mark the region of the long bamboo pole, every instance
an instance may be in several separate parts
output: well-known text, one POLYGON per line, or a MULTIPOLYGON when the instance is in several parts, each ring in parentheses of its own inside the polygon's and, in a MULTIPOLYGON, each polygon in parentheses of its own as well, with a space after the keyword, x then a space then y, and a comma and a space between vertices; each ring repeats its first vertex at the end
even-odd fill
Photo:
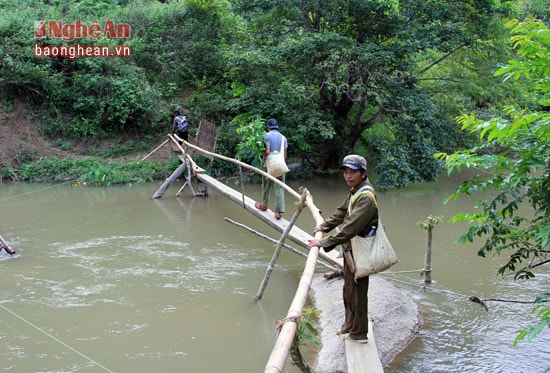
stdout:
POLYGON ((255 297, 258 300, 262 298, 266 287, 276 262, 279 256, 283 246, 286 238, 291 230, 304 207, 303 200, 306 196, 304 194, 301 202, 294 214, 289 223, 282 234, 280 240, 279 240, 271 260, 268 266, 265 274, 257 294, 255 297))
MULTIPOLYGON (((297 329, 297 323, 300 317, 306 301, 312 281, 320 247, 311 248, 295 296, 280 330, 277 340, 265 368, 265 373, 282 373, 294 340, 297 329)), ((320 225, 324 221, 317 209, 309 192, 305 188, 306 197, 305 201, 306 205, 310 210, 317 225, 320 225)), ((322 232, 316 232, 315 238, 322 239, 322 232)))
MULTIPOLYGON (((278 179, 270 175, 266 172, 248 164, 235 159, 223 156, 216 153, 210 152, 203 149, 186 141, 182 140, 185 145, 189 147, 194 149, 200 153, 226 161, 236 164, 260 174, 265 177, 270 179, 285 189, 289 193, 299 200, 302 196, 290 187, 278 179)), ((181 151, 185 153, 185 151, 182 147, 172 135, 168 135, 174 141, 181 151)))
MULTIPOLYGON (((282 372, 292 346, 297 329, 297 322, 301 316, 307 298, 314 274, 320 247, 312 247, 309 252, 303 272, 296 292, 287 315, 280 329, 280 332, 265 369, 265 373, 278 373, 282 372)), ((302 196, 276 178, 257 168, 234 159, 210 152, 187 142, 183 141, 187 146, 192 148, 203 154, 221 159, 242 166, 262 175, 280 185, 288 192, 300 200, 302 196)), ((320 214, 320 210, 314 205, 312 197, 308 190, 304 188, 305 197, 305 204, 310 210, 317 225, 319 225, 324 221, 320 214)), ((168 135, 176 144, 183 154, 186 152, 172 135, 168 135)), ((322 232, 315 232, 315 238, 322 239, 322 232)))
POLYGON ((152 151, 141 159, 140 158, 140 162, 145 160, 147 158, 153 154, 169 141, 169 139, 166 140, 152 151))

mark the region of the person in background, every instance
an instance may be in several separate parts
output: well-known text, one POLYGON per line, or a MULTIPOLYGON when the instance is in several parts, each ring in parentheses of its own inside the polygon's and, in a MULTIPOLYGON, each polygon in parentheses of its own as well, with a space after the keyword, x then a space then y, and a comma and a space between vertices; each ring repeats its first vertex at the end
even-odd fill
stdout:
POLYGON ((345 157, 340 167, 343 171, 344 178, 350 190, 345 200, 323 223, 313 229, 314 234, 318 232, 328 232, 337 227, 341 228, 334 233, 322 239, 313 239, 308 241, 308 249, 315 247, 323 248, 326 253, 340 244, 344 252, 344 274, 343 297, 345 312, 345 320, 338 335, 350 334, 344 337, 362 343, 367 343, 368 323, 368 298, 369 276, 355 280, 354 275, 354 266, 351 249, 351 239, 357 235, 366 236, 374 234, 373 228, 378 226, 378 210, 373 198, 374 194, 366 193, 358 193, 354 198, 350 207, 350 198, 360 189, 366 187, 373 191, 374 190, 367 177, 367 163, 364 157, 353 154, 345 157))
POLYGON ((188 141, 188 131, 190 126, 188 121, 186 117, 182 115, 180 109, 176 108, 173 113, 173 123, 171 134, 174 135, 174 134, 185 141, 188 141))
MULTIPOLYGON (((255 207, 262 211, 266 211, 268 207, 270 191, 274 187, 276 202, 275 211, 274 215, 276 220, 281 220, 281 214, 285 212, 285 206, 284 189, 282 186, 278 185, 271 180, 264 177, 262 183, 262 203, 256 202, 255 207)), ((267 130, 264 137, 265 149, 263 154, 264 158, 272 152, 280 150, 282 144, 284 149, 284 157, 286 161, 287 154, 288 142, 285 136, 279 132, 279 125, 277 120, 272 118, 266 122, 267 130)), ((284 183, 285 181, 285 174, 277 178, 284 183)))

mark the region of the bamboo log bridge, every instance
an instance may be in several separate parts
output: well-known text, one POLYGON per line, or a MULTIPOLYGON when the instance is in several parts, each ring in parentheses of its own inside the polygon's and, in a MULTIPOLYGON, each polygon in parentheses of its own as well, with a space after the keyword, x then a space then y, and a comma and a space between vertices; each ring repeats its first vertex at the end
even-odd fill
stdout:
MULTIPOLYGON (((316 226, 323 222, 320 210, 314 205, 312 197, 305 187, 301 195, 285 184, 263 171, 240 161, 207 151, 171 135, 167 135, 181 151, 180 157, 182 164, 167 180, 155 194, 153 198, 160 198, 171 183, 175 181, 188 167, 189 170, 187 180, 191 184, 191 174, 200 181, 218 191, 279 232, 284 233, 279 242, 278 248, 284 244, 284 239, 288 238, 300 246, 305 247, 312 236, 298 227, 293 225, 297 215, 290 222, 282 218, 276 221, 272 210, 263 211, 256 209, 254 200, 207 175, 201 168, 196 165, 179 142, 180 140, 186 146, 208 157, 215 157, 236 164, 240 167, 247 168, 272 180, 283 187, 288 193, 297 198, 300 204, 308 207, 312 214, 316 226)), ((277 340, 265 368, 265 373, 279 373, 283 371, 296 335, 299 320, 306 302, 315 272, 318 257, 331 257, 330 261, 341 266, 342 262, 334 251, 327 253, 322 253, 318 247, 314 247, 309 250, 304 269, 294 298, 286 316, 280 328, 277 340)), ((369 323, 368 343, 364 344, 346 340, 344 344, 345 348, 348 372, 353 373, 383 373, 383 369, 373 336, 371 323, 369 323)), ((322 239, 322 232, 317 232, 314 237, 322 239)))

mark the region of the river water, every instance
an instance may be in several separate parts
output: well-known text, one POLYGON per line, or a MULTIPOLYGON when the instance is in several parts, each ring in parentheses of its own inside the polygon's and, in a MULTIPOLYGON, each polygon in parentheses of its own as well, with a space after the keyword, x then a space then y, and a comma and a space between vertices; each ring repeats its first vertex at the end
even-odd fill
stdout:
MULTIPOLYGON (((283 250, 261 301, 254 300, 274 249, 274 244, 224 221, 226 216, 277 239, 279 234, 215 191, 208 197, 192 197, 188 188, 176 199, 177 185, 172 186, 161 200, 151 199, 159 183, 106 188, 80 186, 18 183, 0 185, 0 233, 18 253, 13 259, 0 252, 1 289, 0 308, 0 371, 13 372, 258 372, 263 371, 276 339, 275 321, 287 315, 305 259, 283 250)), ((444 216, 443 222, 433 231, 433 283, 422 290, 423 281, 417 273, 383 274, 385 278, 417 301, 422 313, 423 324, 419 337, 387 368, 386 372, 541 372, 550 367, 550 334, 547 329, 531 343, 523 342, 514 348, 515 331, 537 321, 530 312, 532 305, 488 301, 489 313, 467 299, 471 295, 486 298, 529 300, 548 289, 550 275, 549 270, 529 282, 518 282, 495 275, 502 258, 478 258, 475 247, 454 243, 465 227, 447 222, 454 213, 473 207, 474 201, 466 198, 443 206, 442 200, 451 193, 456 181, 443 177, 437 184, 419 184, 400 191, 378 192, 381 212, 389 237, 400 259, 391 272, 415 271, 423 267, 427 233, 415 224, 431 214, 444 216)), ((289 182, 294 189, 304 184, 312 193, 316 204, 327 216, 341 201, 348 190, 340 175, 303 182, 289 182)), ((296 224, 310 232, 314 222, 306 208, 296 224)), ((246 185, 247 195, 258 198, 258 185, 246 185)), ((292 202, 288 196, 286 218, 291 218, 292 202)), ((289 361, 284 372, 296 373, 297 369, 289 361)))

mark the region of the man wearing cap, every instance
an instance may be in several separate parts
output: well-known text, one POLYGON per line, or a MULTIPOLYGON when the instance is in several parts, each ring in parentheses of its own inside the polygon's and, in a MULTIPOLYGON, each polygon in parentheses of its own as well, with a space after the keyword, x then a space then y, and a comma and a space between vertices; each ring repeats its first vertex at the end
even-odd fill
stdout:
POLYGON ((354 275, 354 267, 351 252, 351 239, 358 235, 367 236, 373 227, 378 227, 378 209, 370 193, 359 193, 353 202, 351 211, 349 210, 351 197, 361 188, 367 186, 370 190, 375 191, 367 177, 367 163, 364 157, 353 154, 345 157, 340 168, 342 169, 344 178, 350 190, 346 198, 333 214, 320 225, 314 228, 314 232, 330 232, 333 228, 340 227, 336 232, 322 239, 313 239, 308 241, 308 248, 316 247, 323 248, 326 253, 340 244, 344 252, 344 275, 343 298, 345 310, 345 320, 338 334, 350 334, 346 338, 363 343, 367 342, 368 324, 368 296, 369 276, 355 280, 354 275))
MULTIPOLYGON (((262 203, 256 202, 255 207, 261 211, 265 211, 268 209, 269 195, 272 187, 274 187, 276 200, 275 215, 276 220, 281 220, 281 214, 285 212, 284 188, 264 176, 262 184, 262 203)), ((267 121, 266 125, 267 129, 264 140, 265 145, 264 158, 272 152, 284 149, 284 157, 286 161, 288 144, 286 137, 279 132, 278 120, 272 118, 267 121)), ((277 178, 284 183, 285 181, 285 174, 277 178)))

